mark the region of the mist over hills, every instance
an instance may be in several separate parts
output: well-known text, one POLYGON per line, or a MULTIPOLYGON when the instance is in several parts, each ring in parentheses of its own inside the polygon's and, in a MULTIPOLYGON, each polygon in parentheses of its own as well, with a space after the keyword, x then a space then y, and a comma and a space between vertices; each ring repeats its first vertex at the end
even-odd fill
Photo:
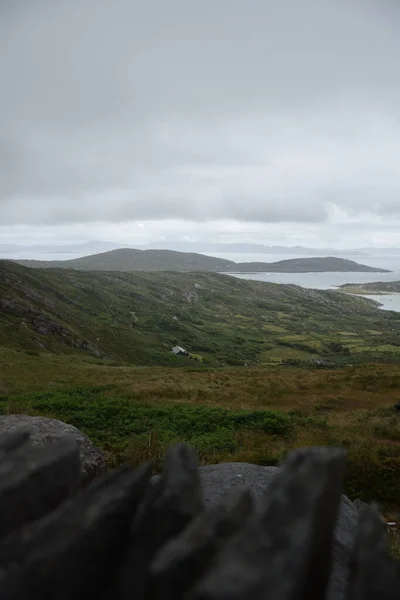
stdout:
MULTIPOLYGON (((316 248, 301 246, 283 246, 248 243, 191 242, 185 241, 158 241, 143 245, 135 244, 135 248, 143 250, 150 249, 160 249, 186 252, 223 254, 227 253, 238 254, 254 253, 261 254, 284 254, 306 256, 339 256, 360 257, 375 254, 400 254, 400 248, 378 248, 370 247, 350 249, 316 248)), ((134 246, 119 243, 97 240, 93 240, 82 243, 21 245, 17 244, 0 244, 0 254, 5 255, 16 253, 25 253, 24 258, 29 259, 32 253, 77 253, 92 254, 125 248, 134 246)))

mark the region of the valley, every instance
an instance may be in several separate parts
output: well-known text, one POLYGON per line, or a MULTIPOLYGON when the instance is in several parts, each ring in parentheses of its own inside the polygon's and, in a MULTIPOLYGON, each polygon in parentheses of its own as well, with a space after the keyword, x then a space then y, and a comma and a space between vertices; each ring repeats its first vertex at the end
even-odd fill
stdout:
POLYGON ((172 355, 171 348, 177 345, 184 347, 197 363, 216 367, 287 363, 305 365, 316 359, 327 360, 334 365, 369 360, 392 360, 400 356, 400 314, 380 311, 372 301, 333 291, 312 290, 296 286, 248 281, 221 274, 165 272, 154 273, 94 272, 58 269, 30 269, 4 260, 0 265, 0 342, 2 346, 35 354, 43 352, 97 357, 106 360, 142 365, 158 365, 181 366, 191 359, 172 355))
POLYGON ((400 433, 399 406, 400 314, 379 310, 373 301, 337 291, 311 290, 296 286, 248 281, 214 273, 80 271, 71 269, 32 269, 4 260, 0 264, 0 414, 44 415, 61 419, 81 429, 106 453, 110 467, 126 462, 135 465, 151 458, 159 469, 166 446, 177 440, 189 442, 196 450, 201 464, 230 461, 278 464, 292 448, 311 445, 343 445, 349 453, 346 492, 350 497, 377 498, 387 510, 397 509, 400 492, 400 433), (170 350, 177 344, 188 350, 188 356, 175 356, 170 350))

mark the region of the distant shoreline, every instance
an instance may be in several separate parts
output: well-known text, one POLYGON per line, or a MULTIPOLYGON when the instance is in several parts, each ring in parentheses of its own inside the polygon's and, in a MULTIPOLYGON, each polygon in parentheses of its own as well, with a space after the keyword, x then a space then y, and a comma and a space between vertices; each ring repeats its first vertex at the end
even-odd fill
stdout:
POLYGON ((208 272, 228 274, 291 273, 295 274, 320 273, 390 273, 390 270, 358 263, 352 260, 329 256, 321 257, 293 258, 271 262, 236 262, 221 258, 195 253, 186 253, 167 250, 142 250, 125 248, 69 260, 58 261, 18 260, 12 262, 31 268, 67 268, 91 271, 120 271, 124 272, 147 271, 208 272))

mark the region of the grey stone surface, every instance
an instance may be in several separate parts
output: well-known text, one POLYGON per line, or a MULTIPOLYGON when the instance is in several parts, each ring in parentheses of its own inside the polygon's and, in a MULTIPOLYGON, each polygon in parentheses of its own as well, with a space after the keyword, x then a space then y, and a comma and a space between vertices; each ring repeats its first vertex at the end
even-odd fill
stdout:
POLYGON ((23 429, 19 429, 9 433, 5 433, 0 436, 0 453, 7 452, 14 450, 21 446, 29 440, 29 431, 23 429))
POLYGON ((247 490, 234 489, 217 505, 201 512, 198 517, 194 519, 182 533, 163 546, 154 559, 151 566, 150 596, 156 600, 160 600, 165 597, 166 588, 170 596, 176 598, 181 597, 203 574, 219 549, 226 540, 240 529, 253 510, 253 503, 251 493, 247 490))
POLYGON ((127 550, 125 560, 120 573, 118 584, 118 593, 120 598, 140 598, 145 595, 149 580, 151 562, 158 549, 170 540, 180 534, 203 509, 199 476, 195 452, 184 444, 177 444, 167 450, 162 474, 149 489, 139 510, 132 524, 130 541, 127 550))
POLYGON ((387 541, 379 515, 369 508, 358 511, 341 493, 345 453, 333 448, 312 448, 293 452, 279 470, 242 464, 220 465, 198 469, 193 451, 181 443, 167 451, 163 473, 149 485, 150 464, 134 469, 126 467, 102 476, 86 487, 80 486, 77 443, 69 437, 58 443, 32 445, 25 435, 12 433, 0 436, 0 598, 7 600, 82 600, 249 600, 393 600, 400 597, 400 566, 387 555, 387 541), (72 463, 75 467, 76 494, 63 499, 72 463), (204 507, 200 485, 202 478, 208 508, 204 507))
MULTIPOLYGON (((255 465, 247 463, 221 463, 215 465, 203 466, 199 468, 203 489, 205 506, 212 506, 225 497, 233 489, 249 487, 258 508, 271 481, 280 472, 280 467, 255 465)), ((346 587, 348 575, 348 564, 353 546, 354 546, 357 527, 358 512, 354 505, 346 496, 342 495, 335 529, 333 549, 333 569, 330 577, 331 581, 327 598, 343 598, 346 587)))
POLYGON ((15 530, 29 522, 40 518, 57 507, 80 488, 80 469, 78 449, 72 439, 66 438, 55 444, 50 453, 44 446, 32 446, 25 442, 18 445, 15 449, 11 449, 13 443, 21 442, 21 438, 16 434, 10 434, 3 441, 3 446, 8 445, 9 450, 1 456, 0 477, 0 538, 15 530))
POLYGON ((357 510, 361 510, 369 506, 368 504, 361 500, 361 499, 358 498, 354 500, 353 503, 357 510))
POLYGON ((129 526, 147 487, 151 471, 150 465, 145 465, 134 471, 124 468, 100 478, 91 488, 87 488, 53 512, 46 518, 19 531, 0 542, 0 597, 9 600, 40 598, 44 600, 83 600, 100 598, 106 588, 112 581, 115 570, 122 557, 129 535, 129 526))
POLYGON ((267 466, 261 466, 248 463, 221 463, 215 465, 201 466, 199 469, 204 498, 205 507, 212 506, 223 499, 234 488, 249 488, 255 501, 259 502, 264 493, 266 488, 274 477, 279 471, 279 467, 267 466))
POLYGON ((87 484, 106 471, 107 466, 105 457, 101 451, 94 446, 90 440, 85 434, 75 427, 58 420, 44 417, 36 417, 24 415, 6 415, 0 417, 0 437, 4 434, 12 434, 22 430, 29 431, 31 443, 35 445, 41 445, 54 444, 67 436, 75 440, 79 450, 81 465, 81 474, 83 483, 87 484))
POLYGON ((194 600, 241 600, 247 598, 262 600, 268 596, 277 600, 289 598, 323 598, 328 584, 331 565, 331 550, 334 526, 340 502, 340 493, 345 465, 345 453, 340 450, 325 451, 322 447, 307 451, 298 451, 289 456, 283 467, 270 482, 260 500, 259 507, 235 536, 227 541, 208 572, 199 583, 189 597, 194 600))
POLYGON ((393 560, 388 558, 388 539, 380 515, 371 507, 366 505, 360 509, 357 541, 351 561, 350 578, 350 583, 345 600, 375 600, 383 598, 387 600, 397 600, 400 596, 400 565, 393 560))

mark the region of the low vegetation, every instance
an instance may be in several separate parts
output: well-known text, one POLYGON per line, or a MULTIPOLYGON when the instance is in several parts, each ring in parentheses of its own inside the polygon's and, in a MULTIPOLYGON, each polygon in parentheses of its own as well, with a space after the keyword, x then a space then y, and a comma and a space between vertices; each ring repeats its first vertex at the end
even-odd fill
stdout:
POLYGON ((397 365, 366 365, 348 366, 331 371, 285 367, 268 368, 176 369, 107 365, 73 359, 63 356, 36 357, 4 350, 0 355, 1 386, 0 391, 0 410, 2 414, 20 413, 55 417, 73 424, 87 433, 107 454, 111 466, 127 462, 135 465, 150 458, 159 466, 165 447, 175 441, 187 441, 197 449, 201 464, 228 461, 244 461, 262 464, 277 464, 295 447, 324 444, 344 446, 348 452, 346 491, 352 498, 378 499, 387 510, 398 510, 400 494, 400 376, 397 365))
POLYGON ((107 361, 143 365, 181 366, 188 363, 214 367, 280 363, 306 365, 312 360, 321 359, 335 365, 357 362, 398 359, 399 353, 400 314, 380 310, 369 300, 333 291, 310 290, 296 286, 249 281, 212 273, 181 273, 173 272, 151 273, 94 272, 54 269, 29 269, 6 261, 0 262, 0 346, 38 355, 52 353, 83 357, 90 356, 107 361), (192 358, 174 357, 170 349, 176 345, 184 346, 192 358))
MULTIPOLYGON (((0 261, 0 414, 43 415, 60 419, 79 427, 106 453, 110 467, 126 462, 135 465, 151 458, 159 469, 166 446, 176 441, 186 441, 196 448, 201 464, 236 460, 267 465, 278 464, 293 448, 314 445, 342 445, 349 451, 345 491, 350 497, 379 501, 386 515, 396 515, 400 509, 400 391, 399 352, 400 314, 378 310, 373 302, 342 293, 260 283, 211 273, 140 273, 90 272, 54 269, 31 269, 0 261), (170 350, 176 343, 189 350, 189 357, 175 357, 170 350)), ((399 552, 398 532, 394 528, 391 534, 393 551, 399 552)))

